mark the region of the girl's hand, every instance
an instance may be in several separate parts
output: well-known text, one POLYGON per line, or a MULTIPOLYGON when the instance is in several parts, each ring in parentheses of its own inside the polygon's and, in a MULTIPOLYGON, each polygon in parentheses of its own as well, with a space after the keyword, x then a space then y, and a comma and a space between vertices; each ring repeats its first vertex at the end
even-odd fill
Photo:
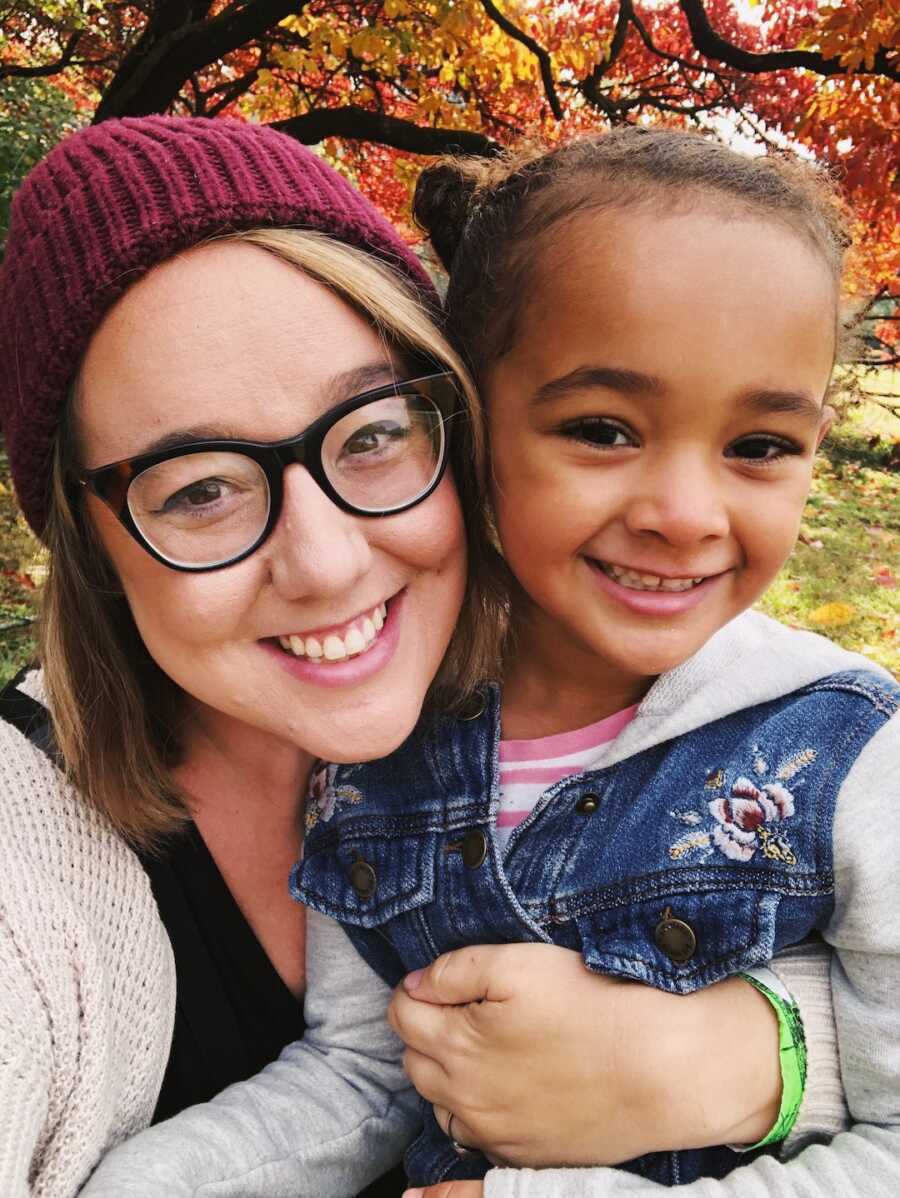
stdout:
POLYGON ((454 1139, 485 1151, 497 1163, 526 1167, 616 1164, 653 1151, 731 1143, 752 1144, 765 1135, 777 1117, 781 1091, 777 1021, 767 1000, 741 979, 730 979, 688 996, 672 995, 643 985, 590 973, 576 952, 542 943, 465 948, 438 958, 428 969, 409 976, 396 992, 389 1013, 390 1022, 407 1045, 404 1063, 414 1086, 434 1105, 439 1124, 445 1129, 452 1111, 454 1139))
POLYGON ((442 1183, 424 1188, 411 1189, 403 1192, 402 1198, 483 1198, 483 1183, 479 1181, 453 1181, 442 1183))

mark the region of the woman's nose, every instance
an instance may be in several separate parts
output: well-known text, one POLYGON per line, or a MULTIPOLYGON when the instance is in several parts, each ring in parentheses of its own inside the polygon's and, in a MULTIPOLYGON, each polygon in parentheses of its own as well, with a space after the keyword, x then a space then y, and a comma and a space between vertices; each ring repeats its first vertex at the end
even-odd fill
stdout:
POLYGON ((360 519, 339 509, 322 490, 303 466, 292 464, 286 468, 284 475, 282 508, 277 525, 266 545, 273 582, 277 589, 290 598, 338 595, 347 591, 367 573, 372 563, 372 551, 360 519))
POLYGON ((639 535, 654 535, 675 546, 686 547, 711 539, 726 537, 730 530, 730 519, 723 482, 715 466, 700 459, 700 455, 686 455, 652 464, 642 476, 638 485, 627 503, 626 522, 630 531, 639 535))

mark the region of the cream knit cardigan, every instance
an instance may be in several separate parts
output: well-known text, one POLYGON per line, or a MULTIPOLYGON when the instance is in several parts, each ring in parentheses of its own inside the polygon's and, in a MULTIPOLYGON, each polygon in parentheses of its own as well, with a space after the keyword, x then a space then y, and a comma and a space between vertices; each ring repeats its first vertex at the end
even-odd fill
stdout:
MULTIPOLYGON (((175 973, 171 948, 143 869, 131 850, 67 786, 49 759, 10 725, 0 720, 0 1191, 2 1198, 72 1198, 107 1149, 147 1125, 154 1110, 170 1048, 175 1007, 175 973)), ((31 675, 28 690, 41 701, 37 676, 31 675)))

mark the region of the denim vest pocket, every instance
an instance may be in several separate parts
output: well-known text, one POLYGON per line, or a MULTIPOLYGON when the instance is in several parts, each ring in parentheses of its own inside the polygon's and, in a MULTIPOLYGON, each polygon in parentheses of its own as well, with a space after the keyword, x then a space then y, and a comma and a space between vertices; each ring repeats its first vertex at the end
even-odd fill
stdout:
POLYGON ((740 888, 694 892, 673 890, 656 897, 593 910, 576 916, 586 966, 599 972, 627 977, 676 993, 689 993, 749 967, 772 959, 776 930, 776 916, 781 898, 780 894, 740 888))
POLYGON ((368 929, 375 928, 431 902, 434 896, 437 837, 430 833, 379 836, 365 831, 355 836, 349 829, 343 829, 339 840, 310 837, 294 889, 294 897, 340 922, 368 929))

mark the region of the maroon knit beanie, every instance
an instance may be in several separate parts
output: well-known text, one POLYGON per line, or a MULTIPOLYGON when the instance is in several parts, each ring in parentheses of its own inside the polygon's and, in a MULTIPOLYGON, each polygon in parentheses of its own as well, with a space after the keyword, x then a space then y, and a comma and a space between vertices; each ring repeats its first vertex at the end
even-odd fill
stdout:
POLYGON ((412 251, 371 204, 331 167, 297 141, 267 128, 230 120, 152 116, 109 121, 77 131, 57 146, 27 177, 13 201, 5 259, 0 270, 0 418, 19 502, 30 525, 40 535, 47 519, 54 438, 70 387, 91 336, 114 301, 151 267, 217 232, 261 226, 310 228, 371 252, 400 270, 430 304, 435 300, 432 284, 412 251))

